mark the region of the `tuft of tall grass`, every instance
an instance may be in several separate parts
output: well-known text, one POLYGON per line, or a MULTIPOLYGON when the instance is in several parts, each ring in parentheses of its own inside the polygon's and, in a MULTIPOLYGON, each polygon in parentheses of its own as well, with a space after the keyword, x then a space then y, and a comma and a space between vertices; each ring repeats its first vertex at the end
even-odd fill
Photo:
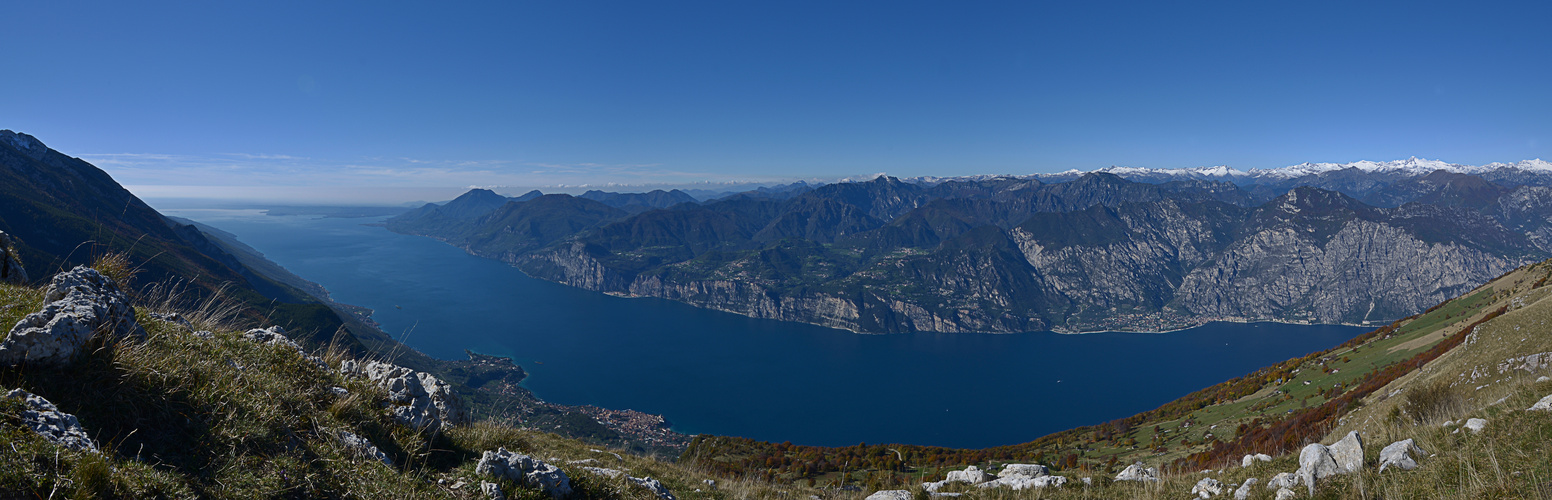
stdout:
POLYGON ((133 297, 136 304, 140 309, 161 313, 178 313, 198 329, 210 331, 233 331, 242 328, 239 319, 247 305, 228 295, 229 285, 223 284, 213 292, 203 296, 190 288, 190 282, 179 280, 170 280, 151 284, 142 289, 133 297))
POLYGON ((108 252, 97 256, 90 266, 117 283, 126 292, 130 290, 134 276, 139 273, 139 268, 132 265, 127 255, 116 252, 108 252))
POLYGON ((1424 425, 1437 424, 1455 418, 1466 410, 1465 398, 1448 380, 1437 379, 1422 385, 1411 389, 1406 392, 1399 407, 1402 413, 1410 418, 1415 424, 1424 425))

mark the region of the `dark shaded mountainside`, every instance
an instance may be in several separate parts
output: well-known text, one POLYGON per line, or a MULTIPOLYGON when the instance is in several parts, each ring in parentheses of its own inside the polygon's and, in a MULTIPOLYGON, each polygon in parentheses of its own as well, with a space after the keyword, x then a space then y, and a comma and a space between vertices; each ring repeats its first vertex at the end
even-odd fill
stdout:
POLYGON ((94 263, 100 256, 121 255, 137 271, 126 289, 140 302, 171 310, 196 310, 213 301, 232 304, 247 327, 282 326, 292 338, 312 348, 336 347, 351 357, 379 359, 433 374, 452 383, 480 418, 498 417, 602 443, 627 447, 643 453, 676 453, 688 438, 668 431, 668 423, 656 415, 545 403, 518 385, 526 373, 508 359, 470 353, 469 360, 439 360, 409 348, 380 330, 365 308, 334 302, 321 286, 294 275, 226 232, 191 221, 163 216, 93 165, 50 149, 32 136, 0 129, 0 231, 12 236, 31 283, 46 284, 55 273, 94 263))
POLYGON ((701 203, 661 201, 655 209, 638 211, 584 197, 528 194, 523 201, 476 189, 442 206, 431 204, 387 221, 390 231, 435 237, 480 256, 506 261, 534 277, 616 295, 660 297, 749 316, 803 322, 861 332, 1165 331, 1215 320, 1377 324, 1415 313, 1552 252, 1552 188, 1506 182, 1544 180, 1529 173, 1494 184, 1478 176, 1441 171, 1409 177, 1337 170, 1268 187, 1198 179, 1138 183, 1108 173, 1090 173, 1059 182, 1012 177, 908 183, 890 177, 821 186, 779 198, 750 192, 701 203), (1341 191, 1293 184, 1300 182, 1351 191, 1371 204, 1341 191))

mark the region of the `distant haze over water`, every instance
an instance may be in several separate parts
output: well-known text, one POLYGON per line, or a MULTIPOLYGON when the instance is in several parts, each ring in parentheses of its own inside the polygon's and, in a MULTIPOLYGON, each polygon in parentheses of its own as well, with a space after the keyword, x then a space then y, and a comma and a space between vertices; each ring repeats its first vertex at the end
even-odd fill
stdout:
POLYGON ((817 326, 756 319, 660 300, 613 297, 529 278, 513 268, 426 238, 396 234, 363 224, 382 220, 262 216, 258 210, 172 210, 169 214, 201 221, 232 233, 285 267, 328 288, 336 300, 371 308, 386 331, 436 358, 462 358, 465 350, 511 357, 530 374, 523 384, 548 401, 664 414, 680 432, 743 436, 768 441, 834 446, 868 443, 902 443, 974 448, 1021 443, 1053 432, 1128 416, 1266 365, 1339 344, 1366 329, 1346 326, 1217 323, 1168 334, 943 334, 861 335, 817 326))

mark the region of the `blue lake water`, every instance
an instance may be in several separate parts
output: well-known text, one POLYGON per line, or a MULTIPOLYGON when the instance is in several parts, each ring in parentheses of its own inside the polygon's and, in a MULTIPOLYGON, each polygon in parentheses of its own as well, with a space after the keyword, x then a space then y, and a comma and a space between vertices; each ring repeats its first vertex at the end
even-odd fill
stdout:
POLYGON ((681 432, 743 436, 763 440, 829 446, 867 443, 902 443, 976 448, 1025 442, 1052 432, 1127 416, 1272 363, 1334 346, 1366 330, 1357 327, 1219 323, 1167 334, 939 334, 863 335, 815 326, 749 318, 657 299, 618 298, 533 279, 502 263, 476 257, 432 239, 398 234, 362 224, 382 220, 263 216, 256 211, 174 210, 169 214, 197 220, 233 233, 277 263, 329 289, 336 301, 370 307, 386 331, 434 357, 462 359, 464 350, 511 357, 530 374, 523 385, 547 401, 661 413, 681 432))

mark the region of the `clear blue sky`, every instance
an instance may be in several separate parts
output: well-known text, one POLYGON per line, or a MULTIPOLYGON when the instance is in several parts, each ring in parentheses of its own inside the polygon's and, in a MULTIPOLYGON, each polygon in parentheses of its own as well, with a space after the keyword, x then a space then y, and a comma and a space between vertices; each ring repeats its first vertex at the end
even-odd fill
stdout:
POLYGON ((356 186, 682 182, 888 173, 901 176, 1044 172, 1109 166, 1266 168, 1306 162, 1427 158, 1470 164, 1552 157, 1552 2, 1043 2, 720 2, 361 2, 185 2, 9 2, 4 8, 5 73, 0 79, 0 127, 26 132, 69 154, 87 157, 131 185, 309 186, 327 191, 356 186))

